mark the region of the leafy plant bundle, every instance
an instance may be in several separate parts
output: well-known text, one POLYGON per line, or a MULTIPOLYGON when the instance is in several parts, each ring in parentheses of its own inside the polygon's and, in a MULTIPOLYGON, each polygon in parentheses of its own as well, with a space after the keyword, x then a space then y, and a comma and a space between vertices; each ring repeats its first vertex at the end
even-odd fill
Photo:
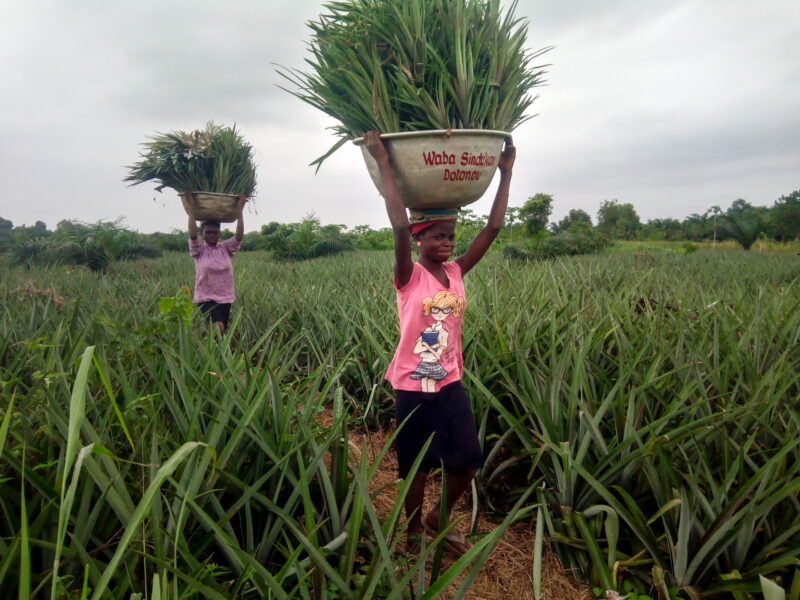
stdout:
POLYGON ((345 0, 324 4, 329 12, 308 23, 313 32, 310 48, 313 57, 306 59, 311 71, 279 69, 279 73, 296 87, 287 91, 338 120, 341 124, 332 128, 342 139, 312 164, 320 163, 347 141, 375 129, 386 132, 457 128, 511 131, 531 116, 524 113, 536 99, 529 92, 542 84, 546 65, 532 65, 533 61, 551 48, 530 52, 526 48, 527 23, 513 15, 516 2, 502 16, 499 0, 345 0))
POLYGON ((204 130, 197 130, 193 132, 175 131, 168 133, 158 133, 143 144, 147 150, 140 153, 141 160, 128 167, 130 174, 123 180, 135 185, 149 181, 156 181, 160 183, 156 188, 159 192, 166 186, 181 192, 188 190, 232 194, 242 194, 248 197, 254 195, 256 184, 255 166, 252 148, 236 130, 235 125, 230 128, 214 124, 211 120, 204 130))

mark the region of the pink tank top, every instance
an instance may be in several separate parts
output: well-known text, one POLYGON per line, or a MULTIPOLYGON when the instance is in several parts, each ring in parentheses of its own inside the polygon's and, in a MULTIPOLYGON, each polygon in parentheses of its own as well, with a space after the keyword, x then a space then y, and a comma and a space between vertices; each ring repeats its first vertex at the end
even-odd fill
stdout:
POLYGON ((400 341, 385 377, 397 390, 433 392, 452 382, 461 379, 463 366, 461 347, 461 326, 465 305, 465 296, 460 267, 457 262, 448 262, 443 264, 450 286, 446 288, 423 266, 415 262, 410 280, 401 289, 396 287, 397 303, 400 325, 400 341))

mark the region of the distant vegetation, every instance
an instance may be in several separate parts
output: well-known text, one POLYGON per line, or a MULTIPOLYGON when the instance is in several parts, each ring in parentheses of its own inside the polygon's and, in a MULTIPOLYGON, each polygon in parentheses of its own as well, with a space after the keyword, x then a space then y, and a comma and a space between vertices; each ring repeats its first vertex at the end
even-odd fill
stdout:
MULTIPOLYGON (((777 199, 771 207, 754 206, 742 199, 736 199, 726 211, 715 205, 701 214, 695 213, 681 221, 669 218, 652 220, 643 224, 632 204, 609 199, 602 202, 594 224, 591 216, 582 209, 573 209, 559 222, 549 222, 554 200, 551 195, 540 193, 533 195, 520 207, 509 207, 504 228, 496 243, 508 258, 526 260, 596 253, 617 240, 648 242, 684 242, 682 247, 686 250, 701 242, 733 242, 748 251, 756 242, 800 243, 800 189, 777 199)), ((103 271, 111 261, 157 256, 164 252, 187 250, 187 234, 179 230, 163 233, 142 234, 123 228, 121 221, 89 224, 66 220, 59 222, 54 231, 48 230, 44 222, 38 220, 34 226, 14 226, 12 222, 0 216, 0 251, 13 265, 84 265, 95 271, 103 271)), ((306 260, 350 250, 386 250, 392 247, 392 232, 390 228, 373 229, 364 224, 351 228, 341 224, 322 225, 312 213, 296 224, 272 222, 262 226, 260 231, 245 234, 242 251, 267 250, 280 260, 306 260)), ((456 253, 464 253, 470 240, 482 227, 486 217, 477 215, 470 209, 464 209, 458 218, 456 253)), ((231 231, 223 231, 223 238, 232 236, 231 231)))

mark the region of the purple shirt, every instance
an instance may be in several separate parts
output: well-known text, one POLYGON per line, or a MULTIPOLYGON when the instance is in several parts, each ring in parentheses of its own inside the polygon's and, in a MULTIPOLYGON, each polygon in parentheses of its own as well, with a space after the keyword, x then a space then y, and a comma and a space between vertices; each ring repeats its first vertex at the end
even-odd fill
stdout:
POLYGON ((209 246, 198 236, 195 240, 189 239, 189 251, 195 262, 196 274, 194 296, 194 303, 212 301, 223 304, 234 302, 234 290, 233 272, 231 259, 240 247, 240 243, 235 236, 213 246, 209 246))

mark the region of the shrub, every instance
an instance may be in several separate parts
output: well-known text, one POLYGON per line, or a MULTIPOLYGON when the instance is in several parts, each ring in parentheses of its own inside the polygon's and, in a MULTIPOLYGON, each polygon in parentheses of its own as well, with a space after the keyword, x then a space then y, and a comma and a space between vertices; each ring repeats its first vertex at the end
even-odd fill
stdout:
POLYGON ((505 259, 520 261, 531 260, 533 256, 530 250, 520 244, 509 244, 503 248, 503 255, 505 259))
POLYGON ((538 258, 551 258, 556 256, 589 254, 597 252, 603 249, 608 243, 607 238, 601 234, 591 231, 592 232, 578 233, 564 232, 549 236, 541 241, 533 251, 533 255, 538 258))
POLYGON ((9 260, 12 266, 25 266, 30 267, 35 265, 48 264, 43 260, 48 246, 47 241, 42 239, 34 239, 18 245, 11 247, 9 254, 9 260))
POLYGON ((331 239, 321 240, 313 245, 310 251, 310 257, 314 258, 342 252, 346 250, 352 249, 352 245, 349 240, 344 238, 340 239, 331 239))
POLYGON ((275 257, 284 260, 305 260, 341 252, 353 248, 353 244, 350 238, 341 233, 339 226, 332 225, 321 227, 317 217, 310 215, 300 223, 271 226, 262 228, 265 246, 272 251, 275 257))
POLYGON ((561 232, 554 235, 542 235, 529 239, 525 246, 518 244, 511 244, 505 247, 503 251, 504 257, 511 260, 527 260, 552 258, 558 256, 570 256, 595 253, 606 247, 609 242, 605 236, 593 230, 589 230, 581 233, 571 232, 561 232))
POLYGON ((693 243, 689 242, 685 242, 682 246, 683 249, 685 253, 692 253, 698 250, 699 246, 693 243))

